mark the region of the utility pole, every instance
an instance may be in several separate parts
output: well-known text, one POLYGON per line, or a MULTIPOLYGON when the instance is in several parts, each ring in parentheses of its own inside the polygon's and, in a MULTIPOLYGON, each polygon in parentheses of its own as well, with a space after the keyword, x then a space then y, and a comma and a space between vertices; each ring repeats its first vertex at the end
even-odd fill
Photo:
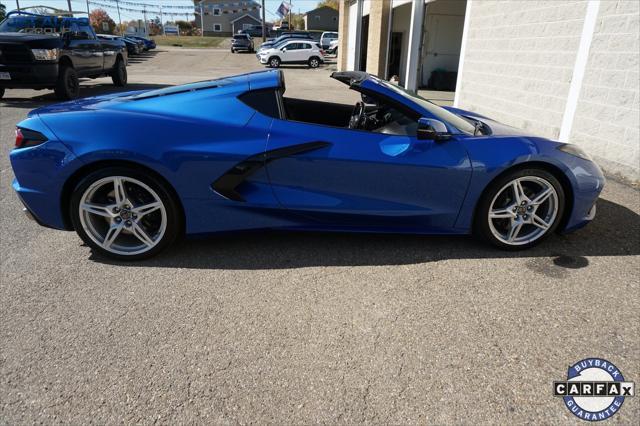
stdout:
POLYGON ((90 15, 90 11, 89 0, 86 0, 87 12, 88 15, 90 15))
POLYGON ((200 14, 201 32, 201 37, 204 37, 204 7, 202 1, 203 0, 201 0, 199 4, 200 8, 200 14))
POLYGON ((116 0, 117 9, 119 22, 120 30, 122 36, 124 33, 124 31, 122 27, 121 15, 120 13, 119 2, 120 1, 116 0))
POLYGON ((143 14, 144 24, 145 36, 148 36, 147 22, 146 11, 146 5, 143 5, 143 14))
POLYGON ((161 4, 160 6, 160 23, 162 30, 162 35, 165 36, 166 36, 164 25, 163 13, 162 6, 161 4))
POLYGON ((67 0, 68 6, 69 13, 70 12, 72 12, 71 0, 67 0))
POLYGON ((265 0, 262 0, 262 39, 263 43, 266 42, 266 25, 265 12, 266 14, 265 5, 265 0))
POLYGON ((292 13, 292 0, 289 0, 289 20, 288 24, 289 28, 289 31, 293 30, 292 13))
POLYGON ((17 10, 20 11, 20 7, 19 0, 16 0, 17 10))

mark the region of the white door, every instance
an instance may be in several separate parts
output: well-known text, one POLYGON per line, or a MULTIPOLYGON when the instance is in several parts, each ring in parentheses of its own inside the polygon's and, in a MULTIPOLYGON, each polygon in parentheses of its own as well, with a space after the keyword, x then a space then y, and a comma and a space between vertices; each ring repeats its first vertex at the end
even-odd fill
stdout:
POLYGON ((355 69, 356 45, 357 32, 357 27, 356 22, 358 14, 358 6, 357 1, 350 3, 349 10, 349 25, 347 45, 347 70, 351 71, 355 69))
POLYGON ((424 37, 424 53, 422 64, 422 85, 426 85, 430 76, 432 71, 439 69, 456 72, 458 68, 464 22, 464 16, 446 15, 427 15, 424 37))

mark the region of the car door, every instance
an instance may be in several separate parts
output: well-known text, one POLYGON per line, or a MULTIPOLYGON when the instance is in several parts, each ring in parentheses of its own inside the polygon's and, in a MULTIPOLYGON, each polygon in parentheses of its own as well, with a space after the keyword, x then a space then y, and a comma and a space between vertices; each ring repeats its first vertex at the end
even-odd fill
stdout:
POLYGON ((310 43, 300 43, 299 57, 298 61, 304 61, 304 62, 308 61, 308 60, 312 54, 312 44, 310 43))
POLYGON ((290 63, 298 61, 299 53, 299 43, 295 42, 288 42, 281 50, 283 51, 282 58, 282 63, 290 63))
POLYGON ((418 140, 415 135, 388 134, 326 126, 317 124, 274 119, 268 140, 266 153, 268 174, 275 196, 282 206, 299 214, 336 227, 355 227, 363 229, 400 231, 404 230, 432 232, 453 227, 467 190, 471 175, 470 161, 461 141, 454 137, 444 143, 431 140, 418 140))
POLYGON ((82 26, 73 25, 68 36, 68 46, 75 68, 79 75, 89 75, 98 73, 102 70, 103 64, 103 55, 100 43, 92 36, 92 32, 89 32, 82 26))

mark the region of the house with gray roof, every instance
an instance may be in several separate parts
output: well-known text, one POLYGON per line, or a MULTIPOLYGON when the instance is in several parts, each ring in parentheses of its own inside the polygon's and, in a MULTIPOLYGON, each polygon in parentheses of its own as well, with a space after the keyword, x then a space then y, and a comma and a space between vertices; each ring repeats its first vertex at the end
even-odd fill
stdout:
POLYGON ((257 25, 261 25, 261 4, 254 0, 194 0, 194 4, 196 15, 195 21, 198 28, 202 29, 205 36, 213 36, 228 37, 252 26, 257 25))

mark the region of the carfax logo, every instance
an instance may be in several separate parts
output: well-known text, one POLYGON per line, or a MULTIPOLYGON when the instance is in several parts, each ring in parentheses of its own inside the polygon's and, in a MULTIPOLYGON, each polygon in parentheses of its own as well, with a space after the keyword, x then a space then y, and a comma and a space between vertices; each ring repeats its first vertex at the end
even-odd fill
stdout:
POLYGON ((576 416, 584 420, 593 421, 606 420, 619 411, 626 397, 634 396, 634 382, 626 382, 618 367, 606 360, 598 358, 587 358, 570 366, 567 373, 567 381, 554 381, 554 395, 562 397, 567 408, 576 416))

